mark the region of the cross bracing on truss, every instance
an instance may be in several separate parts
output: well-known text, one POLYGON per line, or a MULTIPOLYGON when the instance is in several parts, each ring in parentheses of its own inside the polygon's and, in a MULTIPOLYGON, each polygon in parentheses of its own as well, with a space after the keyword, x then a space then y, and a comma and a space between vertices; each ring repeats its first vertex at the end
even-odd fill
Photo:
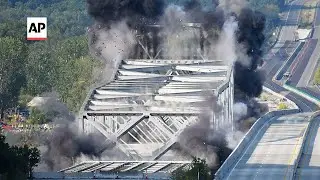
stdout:
MULTIPOLYGON (((91 100, 88 103, 87 110, 100 111, 121 111, 125 110, 136 111, 152 111, 158 109, 166 109, 162 104, 168 104, 169 101, 177 105, 176 109, 179 111, 186 109, 198 111, 201 106, 199 102, 207 101, 203 93, 205 91, 214 91, 226 80, 227 76, 228 67, 224 65, 220 65, 220 61, 213 61, 204 64, 199 62, 195 65, 191 64, 187 65, 173 64, 169 67, 166 65, 159 65, 155 62, 151 64, 149 62, 146 68, 143 68, 143 59, 139 65, 135 68, 136 65, 130 65, 130 70, 122 69, 126 62, 123 62, 124 65, 120 66, 116 76, 116 80, 95 90, 91 100), (194 75, 193 72, 204 74, 194 75), (192 108, 194 103, 197 108, 192 108)), ((172 109, 173 105, 166 106, 172 109)), ((139 60, 134 61, 139 63, 139 60)))
MULTIPOLYGON (((213 118, 209 128, 215 129, 233 123, 233 75, 232 68, 222 60, 212 60, 205 58, 203 46, 199 47, 191 47, 189 43, 182 44, 182 50, 186 52, 186 59, 180 59, 166 58, 168 50, 151 45, 150 47, 144 45, 142 41, 137 44, 142 47, 136 51, 134 57, 143 57, 135 59, 125 59, 118 63, 119 67, 112 74, 114 75, 113 80, 97 88, 95 88, 87 99, 83 109, 82 119, 80 121, 81 130, 86 133, 98 131, 103 134, 106 138, 115 142, 118 148, 126 154, 128 158, 137 162, 170 159, 177 161, 178 159, 169 149, 175 145, 182 131, 188 126, 198 121, 202 114, 207 113, 213 118), (219 107, 214 114, 212 107, 214 103, 219 107), (144 51, 144 55, 140 54, 144 51)), ((195 23, 193 28, 201 29, 195 23)))
POLYGON ((190 164, 192 163, 189 161, 88 161, 86 162, 80 163, 62 170, 59 171, 62 172, 68 173, 81 172, 92 172, 96 171, 107 172, 115 172, 113 171, 124 172, 141 171, 149 173, 166 172, 171 172, 177 169, 190 164))
MULTIPOLYGON (((228 66, 224 65, 221 61, 211 60, 194 62, 187 60, 159 60, 155 61, 142 59, 133 61, 129 60, 122 62, 115 76, 114 80, 107 84, 96 89, 88 101, 85 109, 86 115, 83 126, 85 131, 93 127, 98 130, 108 138, 116 140, 121 150, 127 151, 126 154, 135 160, 144 159, 156 160, 161 158, 176 142, 179 135, 185 127, 195 122, 204 111, 209 109, 206 102, 215 92, 225 86, 229 87, 228 75, 230 74, 228 66)), ((229 103, 222 99, 223 104, 229 103)))

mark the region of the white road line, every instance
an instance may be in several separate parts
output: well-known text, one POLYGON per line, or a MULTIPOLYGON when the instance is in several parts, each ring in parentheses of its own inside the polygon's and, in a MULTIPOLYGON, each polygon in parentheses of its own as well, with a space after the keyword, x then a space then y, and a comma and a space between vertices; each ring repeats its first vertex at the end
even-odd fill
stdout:
MULTIPOLYGON (((312 111, 312 108, 307 105, 307 104, 302 101, 299 100, 292 95, 289 95, 289 97, 285 97, 290 99, 291 98, 295 99, 295 101, 297 101, 301 103, 310 110, 312 111)), ((266 85, 268 85, 273 88, 276 89, 275 87, 270 84, 265 82, 266 85)), ((292 92, 293 93, 295 94, 296 93, 292 92)))
MULTIPOLYGON (((286 26, 289 16, 289 14, 290 14, 293 3, 294 2, 296 1, 291 1, 293 2, 289 3, 290 5, 289 11, 288 11, 284 26, 286 26)), ((280 42, 282 38, 283 34, 284 31, 281 30, 279 38, 279 41, 277 42, 280 42)))
MULTIPOLYGON (((299 100, 293 96, 291 97, 293 98, 297 101, 302 103, 304 105, 310 110, 313 111, 311 107, 310 107, 302 101, 299 100)), ((292 92, 292 93, 296 94, 293 92, 292 92)), ((299 95, 298 94, 298 96, 299 96, 299 95)), ((303 98, 303 97, 302 96, 302 98, 303 98)))
POLYGON ((301 54, 300 58, 294 60, 297 60, 297 63, 296 61, 291 72, 291 74, 295 74, 296 71, 299 66, 299 64, 301 64, 306 55, 306 51, 308 50, 310 43, 310 41, 308 41, 306 45, 305 43, 306 47, 305 50, 303 47, 303 50, 301 54))
POLYGON ((242 155, 235 165, 232 169, 227 177, 228 180, 230 176, 239 163, 242 159, 243 157, 247 152, 253 144, 253 143, 257 138, 259 134, 260 136, 261 131, 263 130, 265 126, 269 125, 269 122, 273 120, 274 119, 278 118, 279 117, 274 117, 272 118, 266 122, 265 123, 259 130, 255 137, 254 138, 247 147, 242 155))

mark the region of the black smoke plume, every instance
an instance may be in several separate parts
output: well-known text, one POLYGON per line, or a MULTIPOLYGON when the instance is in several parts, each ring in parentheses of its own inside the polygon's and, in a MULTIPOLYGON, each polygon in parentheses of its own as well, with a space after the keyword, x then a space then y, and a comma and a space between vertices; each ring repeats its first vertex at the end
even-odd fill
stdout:
MULTIPOLYGON (((223 8, 229 8, 227 16, 234 16, 238 24, 238 29, 236 33, 237 42, 241 45, 237 48, 243 49, 245 56, 240 55, 234 65, 235 71, 234 70, 236 88, 238 88, 249 97, 257 97, 261 94, 264 81, 265 81, 264 72, 257 70, 257 67, 262 64, 262 54, 263 56, 262 47, 265 40, 264 31, 266 20, 265 15, 257 11, 247 8, 241 9, 239 14, 230 10, 234 9, 238 10, 238 8, 231 7, 233 3, 237 5, 242 2, 234 2, 231 0, 213 0, 212 6, 217 7, 214 11, 203 11, 200 2, 196 0, 192 0, 185 3, 184 9, 188 17, 187 19, 193 22, 198 22, 203 23, 204 29, 208 31, 211 27, 221 31, 223 25, 226 20, 226 15, 224 12, 223 8), (220 7, 219 2, 230 7, 220 7), (242 61, 248 61, 248 64, 243 64, 242 61)), ((214 39, 216 37, 212 36, 208 38, 214 39)))
POLYGON ((107 141, 103 135, 97 133, 93 133, 88 135, 78 134, 78 122, 75 122, 76 118, 73 114, 69 112, 67 107, 63 104, 58 101, 55 97, 50 97, 38 108, 45 113, 48 118, 52 118, 53 123, 55 127, 54 129, 44 134, 40 138, 42 144, 40 149, 42 150, 41 162, 38 171, 57 171, 72 165, 76 162, 78 158, 84 156, 89 159, 99 159, 102 155, 104 151, 109 150, 114 148, 116 146, 111 141, 107 141))
POLYGON ((112 22, 115 22, 126 19, 129 24, 134 23, 143 23, 149 20, 155 21, 162 15, 164 10, 165 4, 163 0, 87 0, 88 6, 88 12, 97 22, 108 24, 112 22))
POLYGON ((235 83, 240 90, 250 97, 257 97, 261 94, 264 81, 265 80, 263 72, 257 70, 257 67, 262 64, 262 57, 263 53, 261 49, 265 39, 265 37, 263 33, 265 25, 265 17, 262 13, 251 10, 246 8, 247 9, 243 9, 237 19, 239 28, 237 33, 237 37, 238 43, 245 47, 245 53, 249 59, 249 66, 242 64, 240 58, 235 64, 235 73, 234 75, 235 79, 235 83))
POLYGON ((52 133, 45 141, 46 150, 42 157, 42 161, 46 164, 48 170, 53 171, 61 170, 63 168, 70 166, 76 162, 77 158, 80 158, 81 156, 85 156, 91 159, 100 158, 103 151, 109 148, 113 148, 114 144, 106 142, 104 136, 97 134, 84 135, 80 135, 75 132, 70 128, 75 128, 75 126, 63 125, 62 127, 58 127, 54 129, 52 133))
POLYGON ((228 147, 228 143, 226 139, 227 132, 222 129, 216 130, 214 131, 211 127, 213 113, 217 113, 221 111, 221 107, 217 104, 217 100, 215 96, 208 92, 202 95, 206 96, 207 101, 203 102, 206 108, 201 114, 198 121, 190 126, 186 127, 183 131, 179 136, 178 141, 178 145, 182 152, 186 152, 193 157, 205 159, 209 167, 213 170, 217 170, 222 163, 228 156, 233 150, 228 147))
MULTIPOLYGON (((165 16, 170 23, 165 24, 175 26, 185 20, 196 23, 202 23, 205 32, 201 36, 201 41, 207 46, 214 46, 221 33, 223 26, 227 19, 233 16, 238 26, 235 35, 238 59, 234 60, 234 72, 235 82, 237 90, 235 92, 240 92, 246 97, 239 99, 235 101, 248 101, 250 98, 259 96, 262 91, 262 87, 264 80, 264 74, 256 69, 261 63, 262 50, 261 49, 265 39, 263 32, 265 24, 265 19, 264 15, 256 11, 244 7, 240 0, 235 3, 231 0, 227 0, 213 1, 212 5, 214 9, 213 11, 204 11, 199 1, 195 0, 187 3, 184 7, 177 9, 169 16, 165 16), (181 18, 181 9, 185 12, 185 17, 181 18), (176 13, 178 17, 173 17, 176 13)), ((158 0, 88 0, 88 12, 95 20, 105 28, 121 21, 125 21, 129 28, 136 29, 136 25, 152 24, 160 22, 167 6, 164 1, 158 0)), ((201 121, 184 131, 179 138, 180 146, 186 151, 195 156, 200 156, 196 153, 201 153, 200 157, 209 158, 212 168, 217 168, 221 161, 223 161, 231 151, 227 146, 227 141, 226 132, 221 131, 217 132, 213 132, 209 127, 209 122, 212 121, 212 116, 201 117, 201 121)), ((148 38, 156 42, 157 46, 162 40, 155 40, 157 36, 161 38, 162 36, 155 35, 149 36, 147 31, 143 40, 148 41, 148 38)), ((133 51, 132 49, 124 48, 123 50, 133 51)), ((215 100, 209 101, 209 103, 214 104, 215 100)), ((138 58, 149 58, 145 56, 138 58)), ((129 39, 127 38, 117 38, 120 39, 129 39)), ((152 52, 156 54, 157 50, 152 52)))

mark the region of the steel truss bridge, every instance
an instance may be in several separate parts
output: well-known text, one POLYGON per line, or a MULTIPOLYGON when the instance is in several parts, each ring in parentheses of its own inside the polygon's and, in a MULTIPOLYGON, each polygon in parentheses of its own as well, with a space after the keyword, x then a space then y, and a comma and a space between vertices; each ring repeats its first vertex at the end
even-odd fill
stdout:
MULTIPOLYGON (((164 48, 152 46, 148 41, 137 37, 138 41, 136 51, 143 52, 147 55, 132 59, 122 59, 116 71, 112 81, 94 89, 85 103, 80 121, 80 130, 84 133, 90 133, 98 131, 104 135, 106 139, 114 141, 119 149, 128 156, 128 159, 141 162, 136 165, 142 165, 144 161, 162 161, 170 159, 171 163, 178 160, 170 149, 177 141, 180 134, 187 127, 198 121, 205 114, 211 117, 210 129, 219 128, 226 125, 233 126, 233 101, 234 85, 232 68, 225 62, 218 60, 210 60, 205 58, 203 45, 201 41, 193 47, 185 40, 180 44, 185 53, 199 53, 200 57, 188 56, 184 59, 165 58, 160 52, 167 52, 164 48), (149 54, 153 54, 152 58, 149 54)), ((202 30, 201 26, 190 26, 183 27, 185 31, 193 33, 196 38, 201 39, 202 30)), ((83 162, 84 167, 89 164, 90 168, 77 169, 78 172, 83 170, 100 170, 104 167, 103 163, 90 164, 83 162)), ((151 167, 162 163, 156 162, 149 165, 151 167)), ((185 163, 175 163, 183 166, 185 163)))
POLYGON ((176 170, 178 168, 185 165, 189 164, 189 162, 187 161, 87 161, 67 168, 60 171, 61 172, 67 173, 84 172, 88 172, 86 173, 93 172, 97 170, 98 170, 106 172, 110 172, 116 169, 119 172, 145 171, 149 173, 168 172, 172 172, 176 170))

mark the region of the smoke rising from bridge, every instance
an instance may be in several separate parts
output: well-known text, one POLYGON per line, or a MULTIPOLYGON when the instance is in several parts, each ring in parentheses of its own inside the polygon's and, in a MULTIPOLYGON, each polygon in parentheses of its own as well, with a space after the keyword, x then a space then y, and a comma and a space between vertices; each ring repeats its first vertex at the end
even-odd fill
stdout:
POLYGON ((98 159, 102 156, 107 157, 111 159, 114 157, 119 157, 126 156, 116 148, 114 143, 105 139, 106 138, 99 134, 90 134, 86 135, 78 133, 78 122, 75 121, 76 117, 69 112, 67 107, 63 104, 59 102, 57 97, 50 94, 46 101, 41 106, 37 107, 49 117, 52 113, 54 116, 51 120, 56 126, 52 131, 42 135, 40 138, 40 143, 43 145, 40 147, 41 153, 41 162, 37 170, 40 171, 57 171, 69 166, 76 162, 80 162, 86 159, 98 159))
MULTIPOLYGON (((192 39, 192 32, 184 32, 181 28, 183 23, 193 22, 202 23, 204 28, 203 40, 206 47, 203 53, 203 58, 224 60, 226 65, 230 65, 234 64, 235 69, 234 73, 236 88, 244 94, 247 98, 235 95, 237 101, 247 103, 248 98, 256 97, 261 94, 264 77, 263 72, 258 71, 257 68, 261 63, 262 50, 261 50, 264 40, 263 29, 264 31, 265 17, 260 13, 249 9, 245 0, 236 0, 214 1, 212 5, 217 7, 214 11, 204 11, 198 1, 191 1, 183 7, 172 5, 167 5, 160 1, 119 1, 112 3, 114 1, 92 1, 88 0, 89 14, 94 17, 100 28, 93 28, 92 36, 99 37, 92 41, 91 46, 93 50, 101 54, 100 59, 112 59, 117 56, 110 54, 110 48, 101 46, 101 42, 107 42, 122 50, 116 54, 121 57, 118 60, 129 58, 134 50, 134 46, 139 43, 134 34, 128 33, 119 34, 111 32, 128 32, 128 29, 135 30, 141 25, 152 24, 162 24, 163 26, 158 34, 158 39, 152 41, 157 46, 167 49, 165 58, 172 59, 181 59, 192 56, 183 54, 183 49, 178 45, 183 43, 186 38, 189 43, 197 44, 198 42, 192 39), (114 35, 107 41, 98 38, 105 35, 103 34, 114 35), (154 7, 153 12, 146 8, 154 7), (117 11, 110 11, 114 8, 117 11), (119 40, 125 43, 118 43, 119 40)), ((211 167, 215 167, 218 159, 215 153, 222 152, 230 152, 226 138, 226 132, 215 133, 214 136, 220 138, 208 139, 210 116, 202 117, 200 122, 186 129, 180 136, 180 143, 192 156, 210 157, 208 161, 211 167), (213 155, 208 156, 208 152, 213 155)), ((156 49, 146 57, 151 59, 152 54, 157 55, 156 49)), ((243 108, 244 104, 235 107, 243 108)), ((229 138, 230 142, 235 138, 229 138)), ((238 115, 242 117, 246 115, 238 115)))
MULTIPOLYGON (((237 0, 213 1, 214 11, 204 11, 198 1, 192 1, 183 7, 168 5, 161 0, 88 0, 88 12, 95 20, 95 24, 90 28, 89 35, 90 50, 95 56, 104 61, 107 68, 104 68, 103 81, 107 80, 116 69, 122 59, 138 56, 134 52, 137 45, 143 42, 134 34, 135 30, 141 32, 145 32, 145 38, 151 40, 155 50, 148 52, 147 58, 188 58, 222 59, 226 65, 236 65, 234 74, 236 87, 248 98, 256 97, 261 94, 264 78, 263 73, 256 70, 261 61, 262 52, 261 47, 264 41, 263 33, 265 18, 261 13, 248 9, 245 1, 237 0), (182 24, 187 22, 203 23, 204 33, 199 36, 204 45, 203 51, 194 51, 187 55, 179 45, 187 40, 191 47, 199 44, 199 40, 192 39, 194 31, 185 32, 180 28, 182 24), (165 25, 153 35, 140 26, 159 24, 165 25), (162 53, 158 51, 160 47, 167 50, 162 53)), ((96 142, 101 142, 100 136, 93 135, 86 137, 82 137, 72 130, 74 117, 61 117, 67 119, 65 124, 53 132, 53 136, 46 143, 47 152, 42 158, 50 168, 56 170, 71 165, 74 158, 80 158, 84 155, 89 158, 109 157, 113 152, 114 144, 107 142, 102 146, 96 142)), ((231 151, 228 141, 235 140, 227 137, 227 129, 218 132, 210 132, 209 124, 212 118, 211 114, 217 106, 215 104, 216 100, 212 98, 207 102, 212 109, 204 113, 200 121, 186 129, 181 135, 179 139, 180 146, 193 156, 206 157, 210 167, 215 168, 224 160, 231 151)), ((235 101, 247 103, 247 98, 239 98, 235 101)), ((245 108, 243 103, 235 108, 245 108)))
POLYGON ((205 30, 205 43, 207 50, 204 55, 208 58, 225 60, 227 65, 231 58, 235 60, 235 83, 240 90, 250 97, 258 97, 261 93, 264 80, 264 73, 256 69, 262 62, 261 58, 262 54, 261 49, 265 38, 263 32, 265 24, 265 18, 263 14, 249 9, 245 0, 227 0, 213 3, 218 5, 215 11, 203 11, 198 1, 192 1, 181 7, 174 5, 166 5, 162 0, 153 1, 145 0, 141 1, 135 0, 116 1, 88 0, 88 9, 89 13, 96 21, 98 25, 92 27, 91 40, 91 47, 96 54, 100 55, 100 59, 110 60, 120 56, 119 60, 130 57, 131 53, 138 42, 136 37, 129 30, 133 30, 142 25, 153 24, 160 24, 164 25, 161 31, 158 39, 153 38, 154 44, 162 45, 168 49, 167 54, 168 58, 179 58, 184 57, 181 50, 178 45, 186 39, 190 42, 196 44, 197 42, 189 37, 192 33, 187 33, 180 31, 181 23, 196 22, 202 23, 205 30), (163 43, 167 40, 171 40, 171 43, 163 43), (172 37, 175 35, 180 37, 172 37))

